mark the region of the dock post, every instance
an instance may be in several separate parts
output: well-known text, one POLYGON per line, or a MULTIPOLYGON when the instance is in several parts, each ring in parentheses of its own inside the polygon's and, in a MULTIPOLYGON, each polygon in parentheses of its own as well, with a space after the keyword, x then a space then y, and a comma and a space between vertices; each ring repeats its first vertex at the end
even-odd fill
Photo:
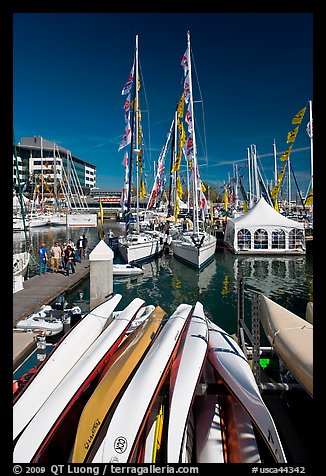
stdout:
POLYGON ((89 255, 90 271, 90 311, 108 299, 113 294, 113 262, 114 254, 111 248, 102 240, 101 240, 91 252, 89 255))

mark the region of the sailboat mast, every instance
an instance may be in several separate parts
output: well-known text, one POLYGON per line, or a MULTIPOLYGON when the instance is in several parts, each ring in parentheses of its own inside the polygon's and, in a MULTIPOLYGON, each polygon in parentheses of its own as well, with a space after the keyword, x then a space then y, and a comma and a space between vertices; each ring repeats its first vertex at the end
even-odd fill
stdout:
POLYGON ((310 132, 309 137, 310 135, 310 149, 311 167, 311 190, 313 190, 313 127, 312 108, 312 100, 310 100, 309 103, 309 108, 310 114, 309 118, 310 132))
POLYGON ((139 103, 138 86, 139 76, 138 53, 138 35, 136 35, 135 58, 135 106, 136 122, 135 126, 136 130, 135 144, 136 160, 136 230, 138 234, 139 232, 139 174, 139 151, 140 153, 139 144, 139 103))
POLYGON ((195 234, 199 232, 199 225, 198 202, 198 186, 197 173, 198 169, 197 160, 197 150, 196 146, 195 125, 194 111, 193 102, 192 79, 191 54, 190 37, 190 33, 188 30, 187 35, 188 63, 189 79, 189 93, 190 111, 192 120, 192 124, 193 150, 193 202, 194 230, 195 234))
POLYGON ((43 139, 41 136, 40 140, 40 144, 41 160, 41 210, 43 211, 44 190, 44 186, 43 167, 43 139))
POLYGON ((277 170, 277 160, 276 145, 275 138, 273 143, 274 161, 274 184, 276 187, 277 183, 277 179, 278 175, 277 170))

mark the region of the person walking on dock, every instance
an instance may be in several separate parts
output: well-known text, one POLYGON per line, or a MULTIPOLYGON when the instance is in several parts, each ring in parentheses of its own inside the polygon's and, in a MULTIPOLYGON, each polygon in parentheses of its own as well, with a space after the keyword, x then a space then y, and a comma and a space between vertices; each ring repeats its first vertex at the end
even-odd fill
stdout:
POLYGON ((87 256, 88 243, 88 239, 86 237, 84 233, 83 238, 83 258, 86 258, 87 256))
POLYGON ((62 252, 61 256, 62 260, 62 267, 65 271, 66 269, 66 256, 67 244, 68 243, 64 242, 62 248, 62 252))
POLYGON ((83 255, 83 236, 81 235, 77 242, 77 249, 78 251, 79 259, 80 261, 83 255))
POLYGON ((69 276, 69 273, 70 267, 73 275, 75 272, 75 253, 73 249, 69 244, 65 252, 66 268, 66 275, 69 276))
POLYGON ((113 235, 114 237, 112 230, 113 229, 109 229, 108 236, 108 243, 110 247, 112 247, 113 241, 113 235))
POLYGON ((39 269, 39 274, 40 276, 43 272, 45 274, 47 271, 47 267, 48 257, 46 245, 45 243, 42 243, 38 251, 39 256, 40 260, 39 269))
POLYGON ((61 257, 62 250, 58 242, 55 242, 50 251, 51 251, 51 268, 52 272, 58 272, 59 270, 59 264, 61 257))

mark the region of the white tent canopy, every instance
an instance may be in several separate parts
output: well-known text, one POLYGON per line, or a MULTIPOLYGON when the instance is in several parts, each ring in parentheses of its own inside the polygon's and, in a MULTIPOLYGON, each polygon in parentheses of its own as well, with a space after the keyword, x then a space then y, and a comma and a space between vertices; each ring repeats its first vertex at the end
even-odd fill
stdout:
POLYGON ((238 218, 228 219, 225 231, 224 240, 225 244, 236 254, 300 254, 305 253, 305 235, 303 223, 289 219, 282 215, 266 202, 263 196, 248 212, 238 218))

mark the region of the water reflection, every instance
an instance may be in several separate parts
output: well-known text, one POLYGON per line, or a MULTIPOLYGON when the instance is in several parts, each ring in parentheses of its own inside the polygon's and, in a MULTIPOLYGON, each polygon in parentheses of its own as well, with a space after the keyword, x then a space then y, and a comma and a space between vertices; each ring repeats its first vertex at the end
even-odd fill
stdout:
MULTIPOLYGON (((237 278, 243 275, 245 295, 245 312, 250 326, 251 302, 253 293, 260 292, 301 317, 305 316, 307 302, 313 300, 313 280, 312 255, 298 256, 237 256, 226 250, 216 252, 214 259, 207 267, 200 271, 193 269, 177 260, 172 256, 164 256, 143 264, 144 275, 114 278, 113 283, 114 292, 123 294, 118 309, 123 309, 134 297, 140 297, 148 304, 160 305, 168 314, 172 313, 179 304, 184 303, 195 304, 197 300, 202 301, 206 313, 211 319, 230 333, 236 332, 237 320, 237 278)), ((42 240, 50 247, 54 240, 67 241, 70 237, 75 243, 81 234, 87 235, 91 249, 99 242, 98 230, 88 228, 68 229, 64 227, 45 227, 31 231, 31 240, 37 262, 37 249, 42 240)), ((89 277, 66 297, 69 304, 79 299, 78 293, 82 290, 85 300, 89 300, 89 277)), ((103 225, 105 231, 112 227, 115 237, 123 233, 123 225, 109 221, 103 225)), ((24 234, 15 233, 13 238, 14 250, 19 248, 24 240, 24 234)), ((119 262, 119 257, 116 253, 114 260, 119 262)))

